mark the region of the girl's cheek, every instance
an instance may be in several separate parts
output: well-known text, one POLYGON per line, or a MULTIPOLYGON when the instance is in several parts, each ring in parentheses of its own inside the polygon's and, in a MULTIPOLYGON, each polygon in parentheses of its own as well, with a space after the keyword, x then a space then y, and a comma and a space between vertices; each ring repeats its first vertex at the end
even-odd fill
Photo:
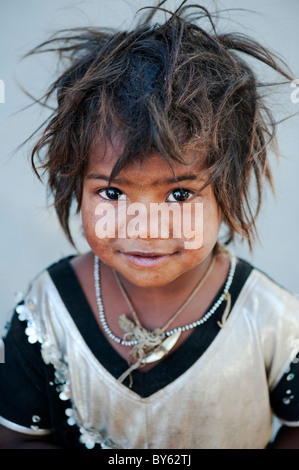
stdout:
POLYGON ((95 235, 99 240, 104 239, 114 239, 117 235, 116 226, 117 228, 116 213, 115 208, 112 203, 106 202, 102 202, 96 205, 94 210, 95 214, 94 221, 93 226, 94 224, 94 231, 95 235))
POLYGON ((204 241, 204 222, 203 207, 203 203, 198 202, 194 204, 187 204, 183 206, 182 232, 184 241, 184 249, 196 250, 200 249, 203 245, 204 241))

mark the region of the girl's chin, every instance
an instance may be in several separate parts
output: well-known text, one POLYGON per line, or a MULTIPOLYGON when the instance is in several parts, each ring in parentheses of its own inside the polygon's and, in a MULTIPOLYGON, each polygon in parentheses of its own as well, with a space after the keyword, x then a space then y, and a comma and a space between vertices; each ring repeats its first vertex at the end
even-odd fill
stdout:
POLYGON ((195 254, 194 250, 188 250, 187 254, 185 250, 177 251, 170 253, 150 253, 146 253, 134 252, 128 252, 117 250, 113 252, 98 253, 99 257, 104 264, 117 271, 123 277, 136 286, 141 287, 153 288, 166 286, 179 279, 188 281, 186 277, 192 276, 192 271, 196 270, 205 259, 205 253, 195 254))

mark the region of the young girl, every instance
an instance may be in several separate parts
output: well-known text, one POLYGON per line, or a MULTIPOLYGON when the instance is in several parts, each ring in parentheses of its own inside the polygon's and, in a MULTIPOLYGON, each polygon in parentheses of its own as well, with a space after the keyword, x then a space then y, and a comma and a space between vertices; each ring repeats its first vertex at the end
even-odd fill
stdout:
POLYGON ((121 32, 93 29, 76 31, 43 44, 35 52, 55 47, 63 55, 69 54, 70 64, 52 86, 47 97, 57 94, 57 108, 32 153, 33 167, 38 175, 39 167, 46 172, 60 223, 70 241, 69 219, 72 203, 81 211, 84 233, 91 249, 87 254, 63 259, 43 271, 31 284, 28 292, 16 307, 5 341, 5 363, 0 365, 0 445, 4 448, 105 448, 128 449, 266 448, 271 440, 273 412, 283 423, 272 447, 299 448, 299 369, 297 356, 299 335, 299 300, 245 261, 235 258, 219 241, 220 226, 227 228, 226 245, 239 233, 252 246, 255 233, 255 220, 261 204, 263 185, 272 182, 266 150, 274 135, 274 122, 260 94, 256 76, 243 58, 246 54, 290 80, 289 75, 269 52, 254 41, 238 34, 218 34, 208 13, 201 7, 193 7, 190 15, 184 2, 163 24, 153 23, 156 7, 132 31, 121 32), (200 16, 210 19, 211 33, 201 27, 200 16), (254 182, 256 186, 256 207, 251 201, 254 182), (35 160, 40 155, 41 167, 35 160))

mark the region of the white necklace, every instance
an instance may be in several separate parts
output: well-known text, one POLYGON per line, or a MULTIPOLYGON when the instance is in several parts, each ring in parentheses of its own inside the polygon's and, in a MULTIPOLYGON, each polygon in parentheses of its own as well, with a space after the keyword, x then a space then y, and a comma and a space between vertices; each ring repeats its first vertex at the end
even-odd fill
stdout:
MULTIPOLYGON (((230 309, 230 295, 229 291, 234 277, 236 265, 236 258, 232 256, 230 270, 222 293, 218 299, 204 316, 195 322, 163 332, 157 343, 161 344, 164 338, 173 336, 175 334, 176 340, 174 344, 169 343, 170 346, 169 350, 173 347, 175 343, 182 332, 192 329, 205 323, 216 311, 224 301, 227 301, 227 307, 222 318, 226 318, 230 309)), ((99 258, 95 255, 94 268, 95 289, 98 308, 100 320, 104 330, 108 337, 117 343, 126 346, 137 346, 141 341, 141 339, 126 340, 125 338, 121 339, 112 332, 107 323, 106 319, 101 295, 100 282, 100 273, 99 258)), ((158 335, 158 329, 151 332, 154 337, 158 335)), ((141 362, 152 362, 151 360, 147 361, 143 358, 141 362)), ((195 290, 197 291, 199 287, 199 284, 195 290)), ((161 357, 158 357, 153 360, 157 360, 161 357)), ((224 326, 219 323, 218 322, 219 326, 224 326)), ((125 295, 127 300, 129 298, 125 295)))

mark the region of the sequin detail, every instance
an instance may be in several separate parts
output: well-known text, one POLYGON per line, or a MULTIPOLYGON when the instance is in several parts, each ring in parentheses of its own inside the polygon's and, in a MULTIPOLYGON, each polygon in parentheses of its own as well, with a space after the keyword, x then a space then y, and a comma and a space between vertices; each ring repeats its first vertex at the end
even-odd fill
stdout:
POLYGON ((40 416, 36 415, 33 415, 32 417, 32 421, 35 423, 39 423, 41 419, 40 416))
POLYGON ((88 449, 93 449, 97 443, 100 445, 102 449, 113 449, 117 448, 111 439, 107 439, 104 431, 101 432, 92 427, 90 428, 83 427, 80 423, 78 419, 78 414, 74 408, 67 408, 65 411, 66 416, 68 417, 67 420, 68 425, 72 426, 77 425, 79 428, 81 435, 79 441, 88 449))
POLYGON ((36 424, 39 423, 41 421, 41 417, 37 415, 33 415, 32 418, 31 417, 33 423, 36 423, 32 425, 31 424, 30 429, 31 429, 35 431, 39 430, 40 429, 38 425, 36 424))
POLYGON ((291 403, 291 401, 294 397, 293 395, 289 397, 284 397, 282 400, 285 405, 287 405, 291 403))
MULTIPOLYGON (((71 426, 76 425, 79 429, 81 434, 79 441, 88 449, 93 449, 97 443, 102 449, 113 449, 118 448, 111 439, 106 436, 104 431, 87 427, 83 425, 78 413, 72 403, 72 397, 71 392, 69 370, 66 356, 62 356, 61 352, 56 345, 50 342, 44 330, 42 330, 34 315, 37 309, 34 300, 25 298, 15 309, 18 315, 19 320, 28 322, 25 331, 30 344, 40 343, 41 347, 41 353, 43 361, 47 364, 51 364, 54 369, 54 385, 61 401, 71 401, 72 408, 66 408, 65 413, 67 417, 67 423, 71 426)), ((40 419, 39 415, 33 415, 31 429, 37 430, 40 419)))

